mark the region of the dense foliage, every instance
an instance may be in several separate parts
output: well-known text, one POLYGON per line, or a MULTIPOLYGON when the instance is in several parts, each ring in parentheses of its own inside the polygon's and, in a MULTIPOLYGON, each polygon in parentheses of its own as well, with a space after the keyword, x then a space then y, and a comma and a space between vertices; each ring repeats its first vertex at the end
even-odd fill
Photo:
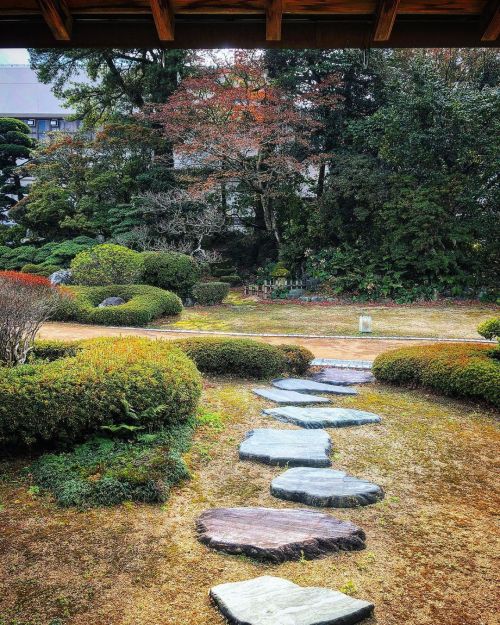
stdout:
POLYGON ((479 325, 478 330, 479 334, 483 336, 488 339, 500 338, 500 317, 495 317, 484 322, 479 325))
POLYGON ((195 284, 192 289, 192 294, 195 301, 201 305, 213 305, 220 304, 227 296, 229 292, 229 285, 225 282, 207 282, 195 284))
POLYGON ((373 372, 379 381, 410 386, 420 386, 449 395, 465 398, 484 400, 500 408, 500 361, 498 357, 498 350, 485 345, 469 345, 434 344, 423 346, 409 347, 380 354, 373 363, 373 372))
POLYGON ((139 253, 122 246, 111 244, 102 244, 90 248, 79 253, 71 262, 72 279, 74 283, 89 286, 98 286, 118 284, 132 284, 138 282, 143 273, 143 259, 139 253))
POLYGON ((22 121, 15 119, 0 117, 0 223, 5 216, 5 212, 10 208, 18 201, 22 199, 24 194, 21 184, 21 176, 17 169, 18 162, 28 159, 30 154, 30 150, 33 146, 33 140, 29 137, 30 131, 29 127, 22 121))
POLYGON ((71 261, 78 253, 99 243, 95 239, 85 236, 80 236, 75 238, 60 242, 54 242, 46 243, 38 247, 32 244, 13 247, 0 246, 0 269, 20 269, 27 263, 42 266, 48 265, 62 267, 68 267, 71 261))
POLYGON ((0 368, 0 445, 13 444, 31 445, 49 441, 72 442, 108 426, 130 422, 133 414, 133 424, 146 432, 185 420, 194 412, 201 393, 201 378, 193 362, 167 342, 130 337, 96 339, 67 346, 67 354, 51 361, 39 360, 14 368, 0 368))
POLYGON ((164 289, 173 291, 181 297, 186 297, 190 295, 192 286, 198 281, 201 275, 200 267, 194 259, 188 255, 174 252, 143 252, 142 257, 144 267, 143 278, 145 283, 164 289))

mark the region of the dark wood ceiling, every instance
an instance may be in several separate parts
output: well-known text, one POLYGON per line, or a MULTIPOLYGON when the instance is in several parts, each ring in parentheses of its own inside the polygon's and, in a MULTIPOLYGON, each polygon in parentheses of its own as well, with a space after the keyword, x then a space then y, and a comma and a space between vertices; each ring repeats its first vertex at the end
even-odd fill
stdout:
POLYGON ((497 46, 500 35, 500 0, 0 0, 0 47, 40 47, 63 46, 88 47, 149 47, 153 46, 213 48, 230 47, 413 47, 497 46))

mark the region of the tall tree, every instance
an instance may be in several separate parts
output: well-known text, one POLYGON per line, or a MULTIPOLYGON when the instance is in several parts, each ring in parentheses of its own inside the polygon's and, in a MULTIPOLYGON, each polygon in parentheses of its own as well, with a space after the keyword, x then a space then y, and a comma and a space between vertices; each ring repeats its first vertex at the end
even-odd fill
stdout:
POLYGON ((21 184, 20 174, 17 168, 19 161, 25 160, 29 158, 31 149, 34 147, 34 141, 29 137, 30 129, 25 123, 19 120, 10 118, 0 118, 0 221, 6 216, 7 212, 17 201, 23 199, 24 193, 21 184))

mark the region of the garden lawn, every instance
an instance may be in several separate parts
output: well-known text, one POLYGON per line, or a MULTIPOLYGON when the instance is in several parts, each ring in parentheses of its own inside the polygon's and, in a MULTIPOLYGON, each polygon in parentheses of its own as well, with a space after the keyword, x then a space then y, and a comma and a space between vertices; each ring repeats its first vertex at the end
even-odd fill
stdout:
POLYGON ((175 319, 160 319, 150 324, 159 327, 196 330, 247 332, 254 333, 292 333, 322 335, 358 335, 359 315, 367 311, 373 318, 373 336, 404 336, 478 339, 477 326, 483 321, 497 315, 500 307, 486 304, 460 304, 394 305, 390 306, 354 304, 329 304, 263 303, 251 298, 245 298, 233 291, 223 306, 195 307, 186 309, 175 319))
POLYGON ((272 498, 268 492, 271 479, 280 473, 280 469, 238 460, 237 448, 246 431, 254 427, 289 427, 260 414, 267 404, 251 394, 249 382, 206 381, 199 424, 191 451, 185 456, 194 478, 175 489, 165 506, 130 504, 81 512, 57 508, 47 495, 39 494, 21 474, 29 459, 1 463, 0 470, 0 624, 9 625, 223 625, 224 621, 208 601, 208 590, 213 585, 267 574, 281 576, 299 584, 335 587, 376 604, 376 619, 365 621, 366 625, 495 625, 497 616, 495 609, 495 512, 498 508, 494 469, 500 437, 492 410, 416 391, 394 389, 377 384, 361 387, 359 397, 334 398, 332 404, 377 412, 384 418, 380 425, 330 430, 334 446, 333 466, 382 485, 387 499, 372 507, 333 511, 334 516, 357 523, 367 532, 367 549, 311 561, 288 562, 282 565, 258 564, 246 558, 222 555, 197 542, 193 525, 201 511, 218 506, 266 506, 285 509, 299 505, 272 498))

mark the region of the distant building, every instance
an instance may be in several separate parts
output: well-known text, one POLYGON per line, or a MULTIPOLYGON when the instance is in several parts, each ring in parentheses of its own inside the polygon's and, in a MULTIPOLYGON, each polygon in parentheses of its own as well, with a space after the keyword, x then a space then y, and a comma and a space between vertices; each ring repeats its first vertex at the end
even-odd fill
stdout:
POLYGON ((0 65, 0 117, 10 117, 22 120, 29 126, 32 138, 43 141, 47 133, 53 131, 62 131, 74 134, 79 128, 82 122, 67 120, 75 111, 64 107, 51 91, 51 86, 39 82, 35 72, 27 65, 0 65))

